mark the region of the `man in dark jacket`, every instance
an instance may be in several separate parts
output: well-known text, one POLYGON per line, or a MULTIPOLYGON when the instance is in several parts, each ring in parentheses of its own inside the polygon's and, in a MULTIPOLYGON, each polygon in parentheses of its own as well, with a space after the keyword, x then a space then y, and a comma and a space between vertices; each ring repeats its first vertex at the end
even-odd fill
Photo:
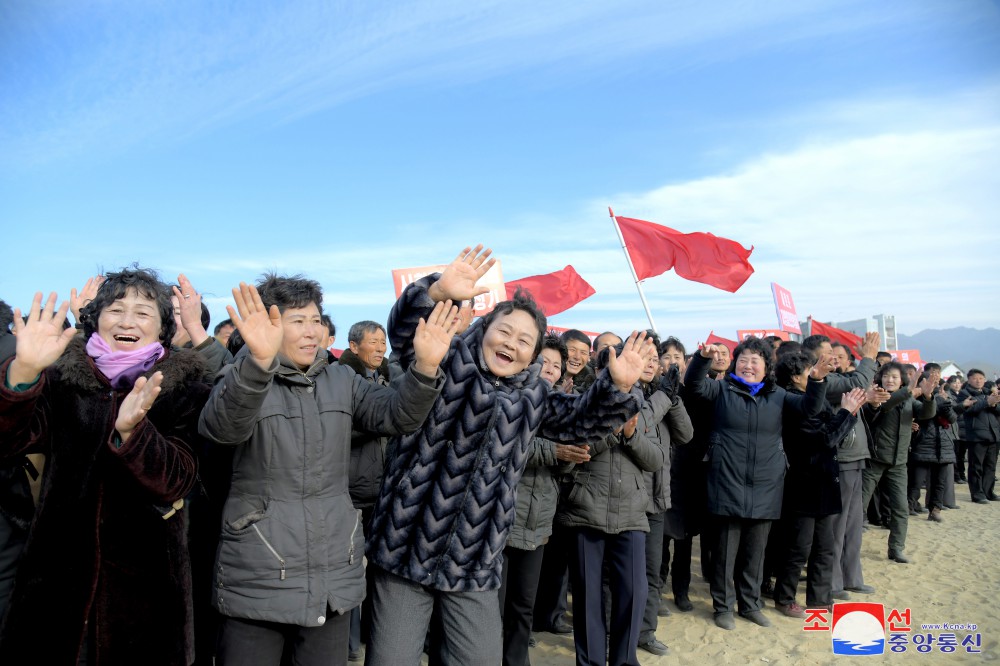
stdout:
POLYGON ((968 371, 968 382, 959 395, 958 412, 964 417, 969 460, 968 483, 973 502, 986 505, 989 501, 1000 501, 995 491, 998 444, 1000 440, 1000 395, 995 390, 988 394, 983 389, 986 381, 985 373, 977 368, 968 371))

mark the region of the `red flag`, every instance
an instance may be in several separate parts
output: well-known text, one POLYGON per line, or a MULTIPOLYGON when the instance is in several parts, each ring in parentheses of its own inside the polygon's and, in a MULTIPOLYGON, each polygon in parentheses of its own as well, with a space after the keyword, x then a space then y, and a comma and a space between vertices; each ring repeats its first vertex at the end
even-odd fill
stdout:
POLYGON ((854 350, 861 345, 862 338, 848 331, 841 329, 816 321, 810 315, 810 335, 824 335, 830 338, 831 341, 838 342, 845 345, 850 349, 854 350))
POLYGON ((711 331, 704 344, 721 344, 727 347, 732 355, 735 351, 738 344, 736 341, 728 339, 715 335, 713 330, 711 331))
POLYGON ((552 273, 528 277, 517 280, 506 282, 507 299, 512 298, 518 286, 529 292, 540 307, 546 316, 552 316, 568 309, 597 292, 575 270, 570 264, 563 269, 552 273))
POLYGON ((659 275, 672 268, 682 278, 703 283, 731 292, 736 292, 747 280, 754 271, 748 260, 753 248, 747 250, 740 243, 705 232, 685 233, 657 224, 641 220, 617 216, 612 215, 617 221, 635 271, 639 280, 659 275))

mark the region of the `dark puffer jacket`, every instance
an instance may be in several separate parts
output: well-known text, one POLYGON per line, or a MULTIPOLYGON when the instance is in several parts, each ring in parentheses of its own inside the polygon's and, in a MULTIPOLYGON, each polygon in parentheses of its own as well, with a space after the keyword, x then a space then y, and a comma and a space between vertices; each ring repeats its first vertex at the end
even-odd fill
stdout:
MULTIPOLYGON (((385 453, 389 438, 370 432, 354 430, 351 436, 351 452, 349 472, 350 495, 355 508, 361 508, 374 506, 382 479, 386 462, 385 453)), ((360 376, 370 381, 384 386, 389 384, 390 372, 388 359, 384 358, 373 378, 357 355, 349 349, 345 349, 338 360, 340 364, 351 368, 360 376)))
POLYGON ((652 390, 648 386, 645 390, 647 397, 646 403, 640 413, 639 425, 650 439, 657 439, 666 453, 664 462, 659 470, 644 472, 643 477, 649 499, 646 512, 651 514, 662 513, 671 508, 672 502, 671 492, 672 482, 672 458, 671 451, 675 445, 685 445, 691 441, 694 435, 692 422, 680 397, 673 403, 663 391, 652 390))
POLYGON ((709 380, 706 375, 711 360, 696 353, 688 367, 684 384, 694 396, 714 403, 714 421, 709 439, 708 464, 708 511, 714 515, 754 519, 780 519, 786 466, 782 435, 782 414, 785 409, 797 409, 807 418, 817 415, 824 406, 826 383, 810 379, 806 395, 793 395, 774 385, 773 379, 767 379, 764 387, 753 397, 746 387, 728 376, 720 381, 709 380))
POLYGON ((210 387, 203 383, 204 363, 196 352, 171 350, 148 372, 163 371, 162 391, 128 440, 117 449, 113 442, 116 415, 128 391, 113 389, 86 352, 80 335, 34 386, 20 393, 6 388, 7 365, 0 373, 0 456, 18 458, 26 452, 47 453, 40 502, 20 564, 0 642, 0 664, 76 664, 89 630, 96 636, 88 664, 160 664, 167 666, 190 663, 194 657, 190 565, 187 536, 187 511, 183 509, 164 520, 165 511, 194 487, 197 469, 193 449, 197 434, 197 419, 210 387))
MULTIPOLYGON (((442 366, 446 383, 423 427, 413 434, 392 440, 388 453, 389 462, 374 515, 368 550, 370 562, 393 574, 441 591, 486 591, 500 588, 503 549, 514 517, 516 487, 524 469, 532 439, 538 435, 556 442, 594 445, 638 411, 643 400, 638 390, 621 393, 605 370, 585 394, 577 396, 549 390, 547 383, 537 377, 541 366, 537 362, 512 377, 500 378, 489 372, 482 356, 483 327, 481 319, 454 340, 442 366)), ((389 320, 393 350, 399 350, 400 367, 407 368, 413 359, 411 341, 419 319, 427 317, 435 304, 426 291, 438 278, 437 273, 410 284, 394 307, 389 320)))
POLYGON ((934 400, 915 400, 910 389, 904 387, 892 393, 889 399, 879 407, 873 408, 866 404, 863 409, 871 430, 873 446, 872 459, 884 464, 901 465, 907 462, 912 432, 911 426, 914 418, 923 420, 932 418, 936 413, 936 404, 934 400))
POLYGON ((989 406, 986 393, 967 385, 959 394, 956 406, 964 417, 965 423, 965 437, 968 442, 990 442, 995 443, 1000 441, 1000 403, 993 406, 989 406), (976 401, 968 408, 960 405, 968 398, 972 398, 976 401))
POLYGON ((915 462, 937 463, 944 464, 956 462, 954 443, 955 442, 958 417, 949 395, 939 395, 935 397, 936 405, 936 416, 929 419, 918 419, 919 431, 913 435, 911 442, 912 458, 915 462))

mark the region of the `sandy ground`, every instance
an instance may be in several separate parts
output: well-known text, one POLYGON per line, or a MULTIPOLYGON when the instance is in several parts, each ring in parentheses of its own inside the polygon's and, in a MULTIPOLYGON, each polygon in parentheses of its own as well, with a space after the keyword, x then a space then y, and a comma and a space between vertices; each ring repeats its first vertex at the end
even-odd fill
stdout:
MULTIPOLYGON (((910 516, 906 553, 914 561, 906 566, 886 560, 888 531, 871 526, 863 536, 862 559, 865 581, 877 589, 874 595, 853 594, 851 601, 883 602, 887 610, 911 608, 911 635, 919 632, 922 623, 976 623, 982 640, 980 654, 969 654, 960 646, 951 654, 942 653, 936 644, 929 654, 917 654, 915 645, 908 645, 906 653, 889 653, 879 656, 851 657, 832 654, 830 631, 804 632, 802 620, 787 618, 775 611, 770 601, 766 612, 774 626, 764 629, 737 617, 735 631, 725 631, 714 626, 707 582, 700 578, 697 558, 693 564, 691 599, 695 607, 691 613, 678 613, 670 597, 663 596, 674 614, 659 621, 658 637, 670 647, 670 654, 660 658, 639 650, 639 662, 645 666, 662 666, 677 664, 762 664, 805 666, 815 664, 856 663, 869 664, 919 662, 926 664, 975 663, 1000 660, 1000 609, 996 603, 1000 597, 1000 501, 981 506, 971 503, 967 484, 955 487, 960 509, 944 511, 942 524, 926 521, 926 515, 910 516)), ((529 654, 533 666, 563 666, 575 663, 572 636, 537 633, 538 646, 529 654)), ((799 588, 798 602, 804 603, 804 581, 799 588)), ((936 635, 949 632, 942 629, 921 632, 936 635)), ((954 631, 959 641, 970 632, 954 631)))

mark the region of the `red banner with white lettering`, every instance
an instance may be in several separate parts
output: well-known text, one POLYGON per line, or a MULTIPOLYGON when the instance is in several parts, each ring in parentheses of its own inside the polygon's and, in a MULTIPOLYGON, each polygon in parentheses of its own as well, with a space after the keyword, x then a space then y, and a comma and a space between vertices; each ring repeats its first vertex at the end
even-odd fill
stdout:
POLYGON ((772 282, 771 285, 780 330, 801 334, 801 330, 793 300, 790 292, 776 283, 772 282))

